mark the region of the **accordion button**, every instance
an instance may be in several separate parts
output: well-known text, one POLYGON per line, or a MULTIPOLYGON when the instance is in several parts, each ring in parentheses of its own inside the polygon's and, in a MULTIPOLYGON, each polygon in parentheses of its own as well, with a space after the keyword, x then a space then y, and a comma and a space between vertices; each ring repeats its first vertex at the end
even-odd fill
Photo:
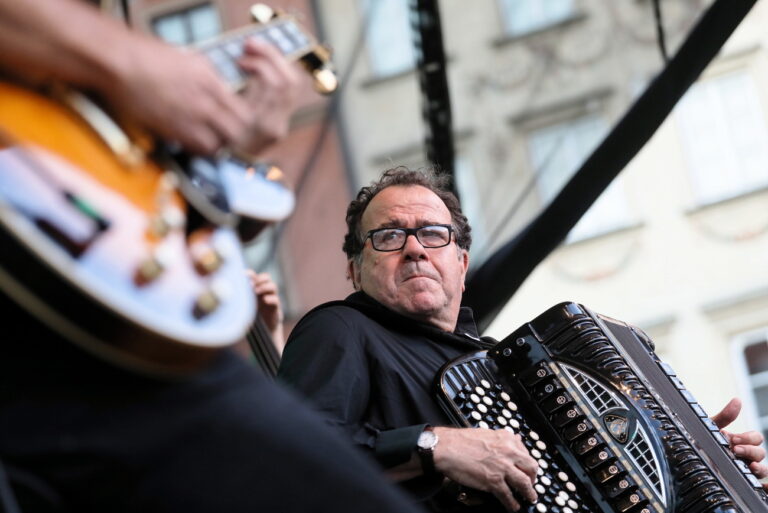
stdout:
POLYGON ((612 455, 609 451, 605 449, 600 450, 591 452, 584 460, 584 465, 590 470, 604 463, 610 459, 612 455))
POLYGON ((546 491, 545 487, 540 484, 536 484, 534 487, 534 488, 538 494, 543 495, 547 492, 546 491))
POLYGON ((566 507, 563 508, 562 513, 574 513, 574 511, 570 508, 566 506, 566 507))
POLYGON ((551 486, 552 482, 550 478, 546 476, 541 477, 541 481, 542 485, 547 486, 547 487, 551 486))
POLYGON ((548 509, 545 504, 538 503, 535 508, 538 513, 545 513, 549 510, 548 509))
POLYGON ((533 431, 531 431, 528 433, 528 437, 533 440, 537 442, 540 438, 537 432, 533 431))
POLYGON ((531 456, 536 459, 540 459, 542 457, 542 453, 536 449, 534 449, 530 451, 531 456))
POLYGON ((638 491, 632 491, 617 498, 614 504, 616 511, 623 513, 638 506, 646 501, 645 495, 638 491))
POLYGON ((593 431, 588 423, 584 421, 580 421, 576 423, 571 423, 564 428, 563 433, 564 438, 568 441, 572 441, 588 433, 593 431))
POLYGON ((566 500, 564 500, 561 496, 557 496, 554 500, 555 502, 558 506, 563 507, 566 505, 566 500))
POLYGON ((538 442, 537 440, 535 446, 540 450, 546 450, 547 446, 543 441, 539 440, 538 442))
POLYGON ((567 501, 568 507, 572 508, 573 509, 578 509, 579 504, 575 501, 571 499, 567 501))
POLYGON ((503 391, 499 394, 499 395, 502 400, 506 402, 510 401, 511 399, 510 395, 507 393, 503 391))
POLYGON ((523 384, 529 387, 534 385, 538 383, 545 378, 552 375, 551 371, 544 365, 542 365, 537 368, 530 370, 521 374, 520 379, 523 384))
POLYGON ((508 410, 505 408, 501 410, 501 415, 508 419, 511 419, 512 417, 512 413, 508 410))
POLYGON ((564 483, 567 490, 573 493, 576 492, 577 488, 575 484, 571 482, 564 483))
POLYGON ((599 446, 602 445, 603 441, 598 435, 592 435, 586 438, 581 439, 574 443, 571 447, 575 454, 581 456, 585 454, 599 446))
POLYGON ((624 477, 619 480, 611 482, 603 488, 604 495, 610 499, 617 497, 635 487, 635 483, 630 477, 624 477))
POLYGON ((488 429, 490 428, 488 424, 484 421, 480 420, 482 421, 479 421, 477 427, 480 428, 484 429, 488 429))
POLYGON ((593 474, 593 479, 599 483, 603 484, 615 478, 624 471, 621 465, 615 462, 610 462, 609 459, 609 463, 597 469, 593 474))
POLYGON ((561 411, 552 416, 552 424, 558 429, 578 419, 583 417, 580 412, 576 407, 572 407, 565 410, 561 411))
POLYGON ((548 462, 546 460, 542 459, 538 459, 538 463, 539 467, 546 470, 549 466, 548 462))
POLYGON ((564 482, 568 482, 569 480, 569 476, 564 472, 560 472, 557 474, 557 478, 561 481, 564 482))

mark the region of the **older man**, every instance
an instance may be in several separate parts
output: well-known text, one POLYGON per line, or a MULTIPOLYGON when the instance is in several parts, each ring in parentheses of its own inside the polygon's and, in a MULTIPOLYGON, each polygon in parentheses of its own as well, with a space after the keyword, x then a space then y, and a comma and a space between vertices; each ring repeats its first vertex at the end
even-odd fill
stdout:
MULTIPOLYGON (((358 445, 370 450, 392 475, 421 497, 427 497, 440 487, 443 476, 461 484, 493 493, 508 510, 518 510, 520 498, 535 502, 536 462, 529 454, 518 435, 501 430, 444 427, 450 423, 434 399, 431 386, 440 367, 457 356, 489 347, 494 341, 480 339, 470 310, 460 306, 469 259, 470 228, 456 198, 444 189, 444 180, 433 174, 398 168, 385 172, 380 181, 362 189, 347 211, 348 232, 343 246, 348 258, 348 273, 356 291, 345 300, 323 304, 302 319, 289 338, 279 376, 311 399, 333 425, 340 427, 358 445)), ((766 475, 766 467, 756 463, 764 457, 759 433, 752 432, 739 435, 737 451, 742 453, 759 476, 766 475)), ((739 406, 733 403, 715 419, 723 426, 734 419, 739 406)))

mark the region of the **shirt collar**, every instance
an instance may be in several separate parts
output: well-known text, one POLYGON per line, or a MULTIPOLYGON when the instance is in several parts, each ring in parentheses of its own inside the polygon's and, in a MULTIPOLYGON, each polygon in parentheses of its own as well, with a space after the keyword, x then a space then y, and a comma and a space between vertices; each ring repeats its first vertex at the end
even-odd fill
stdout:
POLYGON ((410 322, 418 325, 427 330, 460 337, 470 343, 485 345, 489 343, 482 340, 480 336, 473 316, 473 312, 471 308, 464 306, 460 308, 456 327, 453 332, 447 332, 433 325, 421 322, 411 319, 391 310, 374 299, 362 291, 358 291, 346 297, 345 302, 365 307, 375 311, 383 316, 400 318, 401 322, 410 322))

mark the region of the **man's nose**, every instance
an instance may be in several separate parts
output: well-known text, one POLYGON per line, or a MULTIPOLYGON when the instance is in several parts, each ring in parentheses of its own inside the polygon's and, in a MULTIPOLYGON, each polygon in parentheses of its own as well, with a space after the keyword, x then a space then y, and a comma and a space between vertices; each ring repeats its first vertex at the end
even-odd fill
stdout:
POLYGON ((427 259, 427 254, 422 244, 420 243, 415 234, 407 234, 405 244, 402 250, 406 259, 427 259))

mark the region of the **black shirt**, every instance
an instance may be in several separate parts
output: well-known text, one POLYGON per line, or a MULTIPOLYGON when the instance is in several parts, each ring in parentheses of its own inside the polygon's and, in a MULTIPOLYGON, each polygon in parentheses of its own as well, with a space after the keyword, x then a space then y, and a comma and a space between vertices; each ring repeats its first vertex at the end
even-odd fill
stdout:
POLYGON ((341 429, 358 445, 370 450, 385 468, 409 461, 418 437, 425 425, 451 425, 450 421, 435 400, 434 384, 437 373, 444 364, 457 357, 481 349, 487 349, 493 342, 480 340, 470 309, 462 307, 455 332, 450 333, 428 324, 418 322, 393 312, 360 291, 341 301, 326 303, 308 313, 293 330, 286 345, 278 377, 306 396, 331 424, 341 429))

